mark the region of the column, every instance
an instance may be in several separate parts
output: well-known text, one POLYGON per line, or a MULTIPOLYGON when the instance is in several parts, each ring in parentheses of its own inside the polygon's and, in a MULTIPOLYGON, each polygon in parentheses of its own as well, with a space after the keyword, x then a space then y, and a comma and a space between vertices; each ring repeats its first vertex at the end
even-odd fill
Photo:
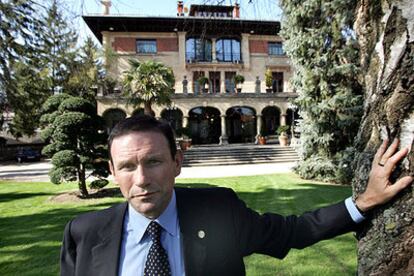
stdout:
POLYGON ((220 85, 220 89, 221 93, 226 93, 225 88, 225 73, 224 71, 220 71, 220 81, 221 79, 220 85))
POLYGON ((243 33, 242 35, 241 44, 241 48, 242 58, 243 64, 245 69, 250 69, 250 58, 249 39, 249 34, 243 33))
POLYGON ((212 62, 217 62, 216 55, 216 38, 212 38, 212 62))
POLYGON ((178 32, 178 42, 179 60, 179 67, 184 70, 185 70, 186 64, 186 55, 185 51, 186 51, 185 47, 186 43, 185 36, 186 36, 186 32, 178 32))
POLYGON ((221 115, 221 136, 219 138, 219 144, 222 145, 227 145, 228 143, 228 137, 226 133, 226 117, 225 115, 221 115))
POLYGON ((281 114, 280 123, 280 125, 286 125, 286 120, 287 114, 285 113, 283 114, 281 114))
POLYGON ((189 117, 187 116, 183 116, 183 126, 181 127, 185 128, 188 127, 188 124, 189 120, 188 122, 189 117))
POLYGON ((255 139, 255 144, 258 144, 258 139, 261 133, 262 127, 262 115, 256 115, 256 121, 257 129, 257 133, 255 139))

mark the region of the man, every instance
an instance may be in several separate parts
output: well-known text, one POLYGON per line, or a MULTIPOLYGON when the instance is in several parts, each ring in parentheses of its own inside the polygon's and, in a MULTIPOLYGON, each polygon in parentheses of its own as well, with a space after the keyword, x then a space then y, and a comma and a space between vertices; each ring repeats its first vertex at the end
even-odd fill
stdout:
POLYGON ((405 149, 395 152, 399 146, 397 140, 387 150, 387 142, 383 143, 375 157, 367 189, 353 202, 350 198, 343 202, 298 216, 285 217, 275 214, 260 215, 247 207, 232 190, 223 188, 192 189, 182 188, 174 188, 175 179, 180 173, 183 157, 181 152, 176 149, 173 132, 169 125, 158 121, 148 116, 128 118, 120 122, 113 130, 108 141, 110 156, 110 169, 115 181, 119 185, 126 202, 101 211, 82 214, 66 225, 61 254, 61 275, 245 275, 243 257, 255 253, 262 253, 282 259, 291 248, 302 248, 323 240, 353 230, 364 217, 360 214, 386 202, 412 182, 412 177, 405 177, 392 185, 389 181, 390 174, 396 165, 409 151, 405 149))

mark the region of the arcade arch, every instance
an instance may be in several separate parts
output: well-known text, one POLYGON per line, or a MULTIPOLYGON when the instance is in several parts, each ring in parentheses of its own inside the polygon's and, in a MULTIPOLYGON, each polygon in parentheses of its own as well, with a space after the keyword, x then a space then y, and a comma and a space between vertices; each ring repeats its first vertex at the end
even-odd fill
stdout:
POLYGON ((188 122, 192 140, 192 144, 218 144, 221 133, 221 126, 220 111, 213 107, 194 107, 189 112, 189 118, 188 122))

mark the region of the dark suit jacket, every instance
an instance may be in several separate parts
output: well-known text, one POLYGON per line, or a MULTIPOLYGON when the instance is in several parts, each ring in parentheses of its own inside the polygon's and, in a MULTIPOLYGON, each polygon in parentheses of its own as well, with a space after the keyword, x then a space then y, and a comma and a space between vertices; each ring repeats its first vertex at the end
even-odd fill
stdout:
MULTIPOLYGON (((324 239, 328 239, 340 234, 353 230, 356 225, 352 220, 343 202, 305 214, 299 217, 293 216, 284 217, 276 214, 268 214, 260 215, 256 212, 246 207, 245 203, 239 199, 232 190, 223 188, 192 189, 176 188, 177 208, 181 233, 183 238, 184 254, 186 275, 245 275, 243 257, 255 253, 265 254, 279 258, 283 258, 291 248, 303 248, 324 239), (205 235, 202 239, 199 234, 199 230, 204 231, 205 235)), ((127 207, 127 203, 123 203, 104 210, 83 214, 68 223, 65 229, 61 255, 61 275, 117 275, 124 217, 127 207)))

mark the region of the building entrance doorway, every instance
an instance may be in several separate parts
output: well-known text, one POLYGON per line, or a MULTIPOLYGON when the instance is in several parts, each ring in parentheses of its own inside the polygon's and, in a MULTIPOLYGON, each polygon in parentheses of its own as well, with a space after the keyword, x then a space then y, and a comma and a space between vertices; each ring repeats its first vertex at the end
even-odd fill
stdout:
POLYGON ((193 145, 194 144, 218 144, 221 133, 221 123, 220 112, 218 109, 211 107, 197 107, 190 110, 189 115, 189 126, 193 145))
POLYGON ((256 129, 256 113, 254 109, 249 107, 243 106, 236 106, 227 110, 226 115, 226 121, 228 140, 229 143, 246 143, 255 141, 256 129))
POLYGON ((280 125, 280 115, 281 113, 279 108, 273 106, 269 106, 265 108, 264 108, 262 112, 262 116, 263 122, 262 126, 263 126, 262 134, 266 136, 271 135, 276 135, 276 131, 277 129, 280 125))

